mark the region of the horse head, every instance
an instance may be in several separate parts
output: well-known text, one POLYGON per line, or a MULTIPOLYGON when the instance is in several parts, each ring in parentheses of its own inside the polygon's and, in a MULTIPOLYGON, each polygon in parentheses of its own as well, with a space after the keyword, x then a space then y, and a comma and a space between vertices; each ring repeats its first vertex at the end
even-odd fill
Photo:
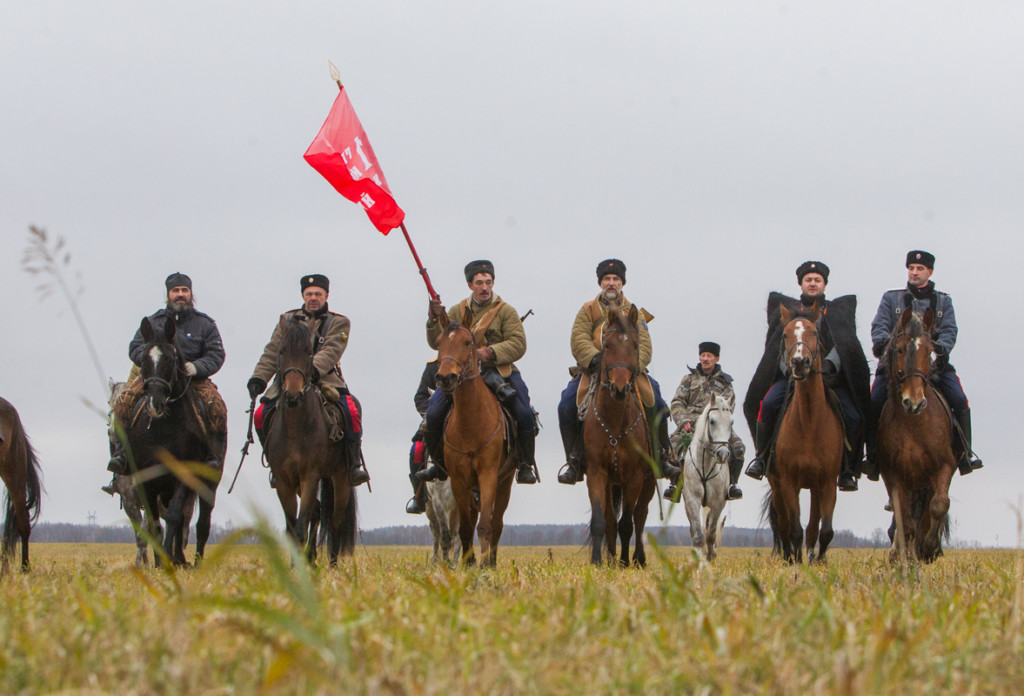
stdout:
POLYGON ((779 309, 783 326, 783 354, 790 367, 793 377, 797 380, 804 380, 814 371, 820 369, 820 356, 818 346, 818 335, 816 322, 819 317, 819 303, 817 299, 809 308, 796 310, 792 312, 784 305, 779 309))
POLYGON ((463 314, 462 321, 448 321, 447 315, 441 320, 442 332, 438 339, 438 369, 436 377, 436 385, 446 394, 451 395, 463 381, 475 378, 479 373, 479 364, 476 351, 477 347, 474 335, 469 328, 472 324, 472 314, 467 306, 463 314))
POLYGON ((601 365, 601 386, 610 390, 617 400, 624 400, 633 391, 635 379, 640 372, 639 357, 640 335, 638 320, 638 309, 632 305, 626 314, 613 308, 609 310, 608 318, 602 333, 602 343, 603 355, 601 365))
POLYGON ((886 353, 889 379, 894 381, 896 388, 890 388, 889 392, 899 399, 901 404, 908 414, 915 415, 921 413, 927 405, 925 386, 930 372, 932 347, 931 332, 934 322, 934 311, 929 307, 922 315, 915 312, 905 312, 900 322, 899 328, 891 337, 886 353))
POLYGON ((184 372, 184 361, 175 342, 176 325, 171 317, 164 322, 164 337, 158 336, 154 327, 147 317, 142 320, 140 331, 145 343, 142 354, 141 375, 143 382, 143 391, 148 403, 149 415, 155 419, 163 418, 166 414, 168 404, 180 397, 184 390, 182 379, 184 372), (172 396, 176 391, 178 396, 172 396))
POLYGON ((732 411, 727 400, 715 393, 704 412, 704 429, 701 435, 704 447, 712 450, 719 463, 727 464, 731 455, 730 440, 732 433, 733 418, 732 411))
POLYGON ((282 319, 281 325, 284 335, 278 357, 278 378, 284 403, 288 408, 303 405, 305 394, 311 388, 313 376, 313 366, 312 337, 310 330, 302 321, 282 319))

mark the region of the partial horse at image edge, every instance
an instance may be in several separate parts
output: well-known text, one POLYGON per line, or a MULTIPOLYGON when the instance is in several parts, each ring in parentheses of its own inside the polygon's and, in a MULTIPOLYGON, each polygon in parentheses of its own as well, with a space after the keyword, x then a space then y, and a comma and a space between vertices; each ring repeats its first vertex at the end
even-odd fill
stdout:
POLYGON ((29 539, 32 527, 38 519, 41 508, 42 487, 39 461, 25 431, 19 415, 14 407, 6 399, 0 398, 0 430, 4 438, 0 445, 0 476, 5 486, 5 513, 1 574, 8 570, 19 537, 22 544, 21 567, 24 572, 29 569, 29 539))

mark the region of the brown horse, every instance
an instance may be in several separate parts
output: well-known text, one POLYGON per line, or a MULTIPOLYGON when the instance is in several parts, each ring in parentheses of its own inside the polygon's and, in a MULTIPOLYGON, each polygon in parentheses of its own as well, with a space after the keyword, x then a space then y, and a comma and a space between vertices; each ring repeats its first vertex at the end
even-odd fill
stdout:
POLYGON ((437 385, 453 402, 444 430, 444 457, 459 515, 459 530, 463 562, 468 565, 474 564, 474 527, 480 540, 482 566, 496 565, 497 549, 503 529, 503 516, 507 507, 516 470, 513 453, 506 440, 506 419, 496 397, 481 379, 476 340, 471 330, 472 316, 467 308, 461 322, 451 322, 444 312, 440 318, 442 332, 438 342, 438 360, 437 385), (479 503, 474 500, 474 488, 479 489, 479 503))
POLYGON ((795 384, 791 401, 781 421, 775 448, 775 465, 770 468, 767 475, 771 490, 770 506, 775 516, 774 525, 783 556, 789 562, 802 562, 802 545, 806 540, 809 561, 824 562, 827 548, 834 535, 832 519, 837 495, 837 482, 842 458, 844 437, 840 419, 828 401, 821 370, 822 357, 819 350, 816 322, 819 316, 819 306, 817 300, 809 310, 791 313, 784 305, 780 310, 783 327, 783 352, 795 384), (799 494, 801 489, 809 489, 811 493, 809 516, 805 537, 800 524, 799 494), (816 557, 814 546, 821 542, 816 557))
POLYGON ((633 305, 626 314, 613 309, 609 313, 602 335, 603 354, 598 378, 600 383, 587 411, 583 426, 585 472, 592 511, 590 527, 591 563, 602 563, 602 544, 606 541, 610 561, 616 557, 616 525, 621 543, 620 566, 629 566, 629 543, 634 531, 636 536, 633 564, 642 567, 646 565, 643 532, 650 502, 656 490, 650 433, 636 387, 636 379, 640 373, 638 311, 633 305))
POLYGON ((921 561, 932 562, 940 552, 942 534, 948 527, 946 519, 950 505, 948 490, 956 465, 951 442, 951 419, 949 411, 928 379, 931 366, 933 312, 930 307, 923 315, 905 311, 898 328, 891 337, 883 359, 889 382, 888 396, 879 419, 877 450, 880 472, 887 488, 895 515, 896 533, 891 558, 892 562, 915 554, 921 561))
POLYGON ((17 411, 8 401, 0 397, 0 476, 6 488, 6 513, 3 538, 1 575, 7 572, 19 535, 22 543, 21 566, 23 571, 29 570, 29 538, 32 526, 39 516, 41 500, 40 470, 36 455, 30 444, 17 411))
POLYGON ((330 440, 325 398, 311 380, 313 373, 313 334, 302 322, 283 320, 284 337, 280 351, 277 379, 281 387, 281 395, 267 428, 264 451, 276 482, 276 489, 285 517, 287 531, 304 550, 310 563, 315 564, 317 548, 317 531, 323 517, 331 566, 336 565, 339 554, 347 557, 354 552, 356 525, 356 496, 349 483, 344 443, 330 440))

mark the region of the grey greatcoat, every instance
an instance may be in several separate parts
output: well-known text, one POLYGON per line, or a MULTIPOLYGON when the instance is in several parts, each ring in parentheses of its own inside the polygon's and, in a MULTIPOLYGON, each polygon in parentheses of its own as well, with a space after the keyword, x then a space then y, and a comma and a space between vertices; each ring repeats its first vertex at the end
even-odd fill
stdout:
POLYGON ((931 293, 920 299, 914 297, 906 287, 886 291, 882 297, 876 314, 871 324, 871 335, 873 352, 876 357, 880 357, 891 335, 897 326, 904 311, 910 310, 923 313, 930 306, 935 313, 932 337, 939 364, 945 369, 948 365, 949 356, 956 344, 958 329, 952 299, 947 293, 934 290, 934 284, 929 282, 931 293))
POLYGON ((313 341, 320 344, 313 358, 313 365, 319 373, 321 386, 330 386, 340 390, 346 390, 347 386, 342 375, 339 361, 347 346, 350 328, 350 321, 346 316, 329 311, 326 306, 312 315, 302 308, 283 313, 254 370, 252 377, 268 382, 275 379, 266 392, 265 399, 272 400, 280 396, 280 388, 276 379, 281 343, 285 334, 287 322, 294 319, 306 323, 313 336, 313 341), (324 324, 329 315, 330 319, 325 331, 324 324))

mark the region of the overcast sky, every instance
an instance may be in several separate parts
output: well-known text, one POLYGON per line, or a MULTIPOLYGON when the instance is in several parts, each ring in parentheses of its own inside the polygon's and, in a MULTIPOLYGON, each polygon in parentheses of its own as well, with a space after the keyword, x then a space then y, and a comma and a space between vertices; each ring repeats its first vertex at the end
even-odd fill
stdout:
MULTIPOLYGON (((365 408, 365 447, 374 493, 359 489, 362 527, 427 523, 406 513, 408 441, 419 421, 411 400, 429 350, 423 334, 427 295, 400 233, 385 237, 301 159, 337 95, 327 61, 336 63, 435 286, 448 305, 468 295, 461 269, 470 258, 494 260, 497 293, 522 313, 529 309, 527 354, 519 364, 544 426, 536 447, 543 484, 514 488, 507 523, 580 523, 590 517, 585 486, 565 487, 554 480, 563 459, 555 406, 568 378, 570 326, 579 306, 598 292, 593 267, 611 255, 628 264, 626 295, 654 314, 652 373, 670 398, 703 339, 722 343, 722 367, 735 377, 741 400, 763 346, 768 291, 798 292, 793 270, 805 259, 820 259, 832 267, 828 295, 857 294, 863 343, 882 291, 905 284, 904 253, 920 247, 936 254, 936 286, 954 297, 961 332, 953 358, 973 406, 975 441, 986 468, 951 485, 954 536, 987 544, 1016 545, 1024 476, 1012 434, 1020 426, 1018 344, 1015 268, 1024 248, 1023 54, 1019 43, 1024 7, 1012 2, 627 3, 587 1, 503 3, 219 3, 5 2, 0 5, 1 296, 0 393, 19 408, 44 470, 43 521, 119 523, 118 503, 100 492, 108 456, 104 423, 80 402, 107 398, 62 297, 39 301, 34 282, 19 266, 31 223, 67 238, 84 290, 79 302, 107 375, 123 379, 130 367, 126 348, 142 317, 163 306, 163 277, 179 270, 192 276, 199 307, 218 321, 228 358, 215 380, 229 404, 229 476, 234 474, 246 428, 246 382, 281 312, 299 306, 299 276, 316 271, 331 277, 330 306, 353 320, 342 372, 365 408)), ((281 520, 255 445, 232 496, 222 487, 213 521, 243 524, 256 510, 281 520)), ((883 485, 862 480, 860 493, 839 495, 835 525, 865 535, 888 524, 883 485)), ((729 525, 757 526, 764 485, 743 477, 744 499, 729 506, 729 525)), ((752 446, 740 414, 736 430, 752 446)))

